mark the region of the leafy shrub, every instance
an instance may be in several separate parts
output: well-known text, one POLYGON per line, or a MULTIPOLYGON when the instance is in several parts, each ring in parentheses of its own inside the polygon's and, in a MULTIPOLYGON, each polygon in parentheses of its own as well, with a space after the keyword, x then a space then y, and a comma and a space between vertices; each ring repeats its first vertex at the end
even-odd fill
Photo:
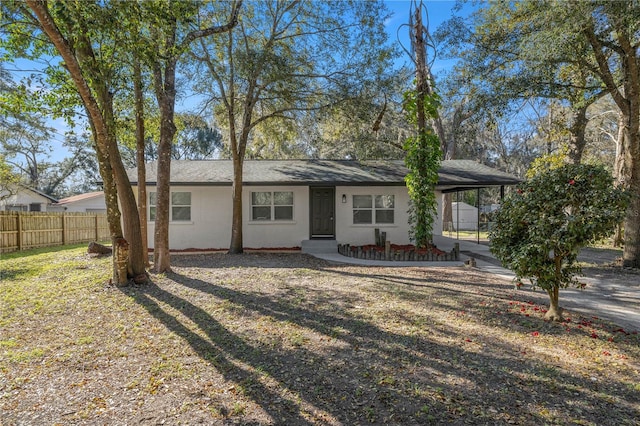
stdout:
POLYGON ((505 199, 496 216, 495 226, 490 234, 491 250, 503 265, 515 272, 517 280, 529 279, 533 285, 544 289, 550 297, 550 308, 544 318, 560 321, 562 316, 558 303, 559 288, 580 285, 575 277, 582 271, 576 261, 579 248, 611 234, 616 224, 622 220, 629 201, 628 192, 614 186, 612 176, 601 166, 567 164, 559 167, 543 170, 523 183, 505 199))

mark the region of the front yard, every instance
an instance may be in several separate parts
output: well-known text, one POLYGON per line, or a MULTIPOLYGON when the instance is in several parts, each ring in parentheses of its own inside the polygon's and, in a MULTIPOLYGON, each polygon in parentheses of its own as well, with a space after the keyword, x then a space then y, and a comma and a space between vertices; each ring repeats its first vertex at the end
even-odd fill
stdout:
POLYGON ((88 258, 83 247, 2 256, 0 272, 0 424, 247 424, 326 425, 405 424, 537 424, 640 425, 640 338, 637 333, 594 317, 568 312, 565 324, 544 323, 545 293, 515 290, 511 281, 465 268, 370 268, 335 265, 301 254, 189 255, 173 257, 174 273, 152 277, 153 284, 121 289, 109 286, 110 258, 88 258))

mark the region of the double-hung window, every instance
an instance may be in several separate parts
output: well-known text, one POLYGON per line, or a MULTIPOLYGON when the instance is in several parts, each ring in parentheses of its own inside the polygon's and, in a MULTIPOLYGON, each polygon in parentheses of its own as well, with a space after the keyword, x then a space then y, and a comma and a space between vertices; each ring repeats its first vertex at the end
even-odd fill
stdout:
POLYGON ((353 224, 394 224, 394 203, 395 205, 394 195, 353 195, 352 201, 353 203, 353 224))
MULTIPOLYGON (((187 221, 191 220, 191 192, 171 192, 170 199, 170 221, 174 222, 187 221)), ((153 221, 156 217, 157 193, 155 192, 149 192, 149 220, 153 221)))
POLYGON ((269 191, 265 192, 251 192, 251 220, 256 221, 289 221, 293 220, 293 192, 289 191, 269 191))

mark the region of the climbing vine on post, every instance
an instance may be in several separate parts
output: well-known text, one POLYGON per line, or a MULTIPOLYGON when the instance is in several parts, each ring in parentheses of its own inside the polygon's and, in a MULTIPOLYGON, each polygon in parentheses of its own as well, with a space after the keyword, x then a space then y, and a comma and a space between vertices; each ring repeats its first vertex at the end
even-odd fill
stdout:
POLYGON ((440 100, 439 96, 435 93, 419 96, 417 91, 409 91, 404 94, 404 107, 408 114, 411 122, 418 127, 416 135, 409 138, 405 141, 404 148, 406 152, 405 163, 409 171, 405 179, 411 201, 409 213, 410 229, 410 236, 417 247, 426 248, 432 244, 433 227, 437 204, 435 193, 435 187, 437 183, 441 157, 440 140, 430 126, 419 126, 419 114, 424 114, 425 118, 436 118, 440 100))
POLYGON ((426 248, 432 246, 433 225, 436 214, 437 201, 435 195, 435 187, 437 183, 441 156, 440 140, 429 123, 433 123, 438 116, 438 108, 441 100, 433 88, 431 76, 427 62, 428 25, 423 25, 422 14, 427 11, 422 2, 413 1, 412 5, 411 20, 409 25, 412 50, 415 54, 414 63, 416 67, 416 90, 404 92, 404 107, 407 112, 409 120, 416 128, 415 136, 408 138, 403 146, 406 152, 405 162, 409 171, 405 179, 411 201, 409 213, 410 237, 418 248, 426 248))

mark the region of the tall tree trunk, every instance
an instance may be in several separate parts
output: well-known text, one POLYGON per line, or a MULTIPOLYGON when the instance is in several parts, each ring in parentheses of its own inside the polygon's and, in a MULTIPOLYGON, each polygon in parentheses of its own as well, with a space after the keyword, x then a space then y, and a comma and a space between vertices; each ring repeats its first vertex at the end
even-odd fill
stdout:
POLYGON ((588 105, 579 108, 573 111, 574 113, 573 122, 570 129, 571 133, 568 156, 569 161, 573 164, 579 164, 581 163, 584 150, 586 143, 585 135, 588 122, 587 113, 588 105))
MULTIPOLYGON (((70 45, 60 31, 53 18, 49 13, 47 4, 39 1, 28 0, 27 4, 35 14, 43 30, 63 59, 67 69, 76 87, 91 121, 100 164, 100 172, 106 185, 105 197, 108 212, 113 216, 109 218, 110 233, 116 249, 115 242, 120 240, 123 234, 120 224, 120 217, 116 199, 119 198, 124 214, 124 235, 132 240, 128 269, 134 276, 141 275, 145 273, 140 251, 140 241, 139 224, 133 194, 115 140, 114 128, 109 126, 109 119, 105 117, 105 113, 110 114, 112 120, 112 106, 110 101, 100 106, 89 84, 85 79, 82 67, 70 45), (113 182, 117 190, 117 198, 113 182)), ((94 78, 92 82, 103 101, 109 99, 105 81, 94 78)), ((128 279, 126 274, 114 274, 114 280, 121 285, 127 284, 128 279)), ((87 69, 87 74, 100 74, 94 69, 87 69)), ((114 255, 114 263, 118 257, 114 255)))
MULTIPOLYGON (((117 246, 117 241, 123 237, 121 218, 121 213, 119 207, 117 190, 111 166, 108 158, 108 154, 104 151, 103 145, 96 142, 95 146, 98 162, 99 172, 103 181, 103 191, 105 195, 105 202, 107 210, 107 220, 113 249, 117 246)), ((118 266, 116 256, 112 256, 112 281, 119 285, 125 285, 128 281, 127 273, 121 276, 118 266)), ((91 114, 87 114, 89 118, 89 122, 91 129, 94 141, 98 140, 98 134, 91 114)))
MULTIPOLYGON (((443 132, 443 136, 447 139, 441 139, 441 147, 443 155, 443 160, 451 160, 456 158, 457 136, 457 132, 463 122, 471 115, 462 113, 463 105, 457 105, 455 108, 449 136, 447 138, 445 132, 443 132)), ((453 208, 452 204, 453 200, 453 193, 448 193, 443 196, 442 218, 443 226, 447 227, 442 231, 451 230, 458 224, 453 224, 453 208)))
MULTIPOLYGON (((616 151, 614 165, 614 177, 617 185, 625 187, 629 179, 629 174, 627 169, 627 165, 630 161, 627 157, 628 154, 626 150, 627 146, 627 142, 625 141, 624 118, 620 112, 618 119, 618 134, 616 140, 616 151)), ((619 223, 615 231, 613 238, 613 247, 620 247, 624 244, 623 231, 623 223, 619 223)))
POLYGON ((169 56, 153 64, 153 76, 155 93, 161 116, 160 131, 160 140, 158 146, 157 175, 156 212, 154 236, 154 272, 159 273, 171 271, 169 232, 170 215, 171 153, 173 141, 176 130, 174 119, 176 91, 175 82, 175 76, 178 57, 173 51, 176 46, 177 21, 172 17, 165 37, 162 41, 164 49, 169 56))
POLYGON ((582 30, 591 45, 598 65, 599 74, 613 99, 620 110, 623 117, 622 123, 625 145, 625 166, 628 172, 628 188, 632 196, 625 220, 624 227, 624 237, 623 266, 628 267, 640 268, 640 64, 636 46, 632 41, 632 34, 625 21, 617 10, 609 11, 609 19, 612 25, 614 36, 618 44, 614 50, 619 56, 619 69, 613 71, 622 75, 622 88, 614 76, 614 72, 610 69, 611 58, 605 54, 605 46, 596 33, 594 19, 582 30))
POLYGON ((250 114, 244 113, 242 134, 239 137, 236 133, 235 120, 235 113, 232 107, 228 112, 230 119, 230 142, 233 162, 234 174, 232 190, 232 203, 233 207, 232 216, 232 223, 230 247, 228 253, 231 254, 239 254, 243 253, 243 213, 242 208, 243 178, 243 173, 244 157, 249 134, 250 114))
POLYGON ((143 97, 143 83, 139 60, 135 55, 133 67, 134 75, 134 99, 135 119, 136 155, 137 177, 138 184, 137 188, 138 196, 138 214, 140 222, 140 227, 142 250, 145 266, 149 267, 147 223, 147 202, 146 179, 145 150, 144 100, 143 97))
POLYGON ((170 211, 170 188, 171 140, 167 140, 168 134, 167 124, 163 118, 161 126, 161 135, 158 150, 158 165, 156 203, 156 212, 154 238, 154 272, 159 273, 170 271, 169 231, 170 211))
POLYGON ((169 233, 170 211, 170 171, 172 144, 177 129, 174 122, 176 91, 176 69, 181 53, 186 51, 192 42, 216 34, 230 31, 237 23, 242 0, 234 0, 229 22, 219 26, 212 26, 202 29, 190 31, 181 42, 177 44, 178 16, 170 14, 165 17, 165 27, 162 32, 157 28, 151 28, 152 37, 160 38, 157 47, 161 53, 152 65, 155 90, 157 100, 161 115, 160 138, 158 152, 156 216, 154 238, 154 270, 159 273, 170 271, 170 252, 169 233))
POLYGON ((243 181, 243 158, 234 154, 233 158, 234 176, 232 190, 232 202, 233 206, 232 221, 232 229, 229 254, 239 254, 243 253, 243 220, 242 203, 243 181))
POLYGON ((171 152, 173 140, 176 130, 174 119, 175 98, 176 94, 175 83, 175 62, 169 61, 164 70, 164 79, 160 67, 156 66, 154 70, 154 77, 156 88, 156 94, 161 114, 160 139, 158 147, 157 183, 155 228, 154 237, 154 271, 158 273, 166 272, 171 270, 170 265, 169 223, 170 219, 170 180, 171 152))
MULTIPOLYGON (((426 136, 428 129, 425 108, 425 98, 431 91, 428 78, 428 68, 426 62, 426 52, 424 36, 424 28, 422 24, 422 7, 415 7, 415 27, 414 34, 416 39, 412 40, 415 53, 416 69, 416 93, 417 127, 420 149, 423 153, 427 148, 426 136)), ((418 211, 415 215, 416 228, 421 229, 425 229, 428 227, 425 223, 429 220, 423 212, 418 211)), ((422 248, 427 246, 432 242, 425 239, 432 237, 420 238, 416 237, 415 245, 422 248)), ((425 162, 421 159, 417 173, 422 176, 426 175, 425 166, 425 162)))
POLYGON ((638 111, 635 117, 629 117, 628 121, 630 125, 625 130, 625 140, 628 141, 628 149, 630 153, 628 157, 629 161, 628 167, 629 175, 628 188, 632 195, 631 200, 624 223, 624 239, 623 266, 627 267, 640 268, 640 145, 640 136, 638 133, 638 111))
MULTIPOLYGON (((122 221, 124 237, 127 243, 128 250, 127 271, 138 283, 146 282, 146 268, 143 253, 139 219, 136 200, 117 145, 115 123, 113 115, 112 95, 106 90, 97 90, 98 97, 102 98, 104 123, 106 124, 108 141, 107 145, 109 157, 118 193, 118 198, 122 212, 122 221)), ((114 255, 118 252, 114 245, 114 255)))

